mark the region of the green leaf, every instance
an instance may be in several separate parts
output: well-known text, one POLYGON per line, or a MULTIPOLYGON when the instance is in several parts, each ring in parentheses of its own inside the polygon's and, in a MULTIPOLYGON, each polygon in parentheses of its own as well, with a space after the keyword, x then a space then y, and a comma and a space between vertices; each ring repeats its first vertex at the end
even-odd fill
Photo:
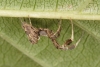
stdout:
MULTIPOLYGON (((78 1, 72 0, 74 1, 68 0, 24 0, 20 0, 12 1, 14 0, 10 0, 8 1, 0 1, 0 16, 4 16, 5 17, 0 17, 0 67, 100 67, 99 61, 100 55, 100 45, 99 47, 100 41, 100 30, 99 32, 100 26, 100 21, 96 21, 100 19, 99 12, 99 0, 93 1, 95 0, 84 0, 78 1), (73 44, 75 44, 78 39, 80 38, 81 34, 83 31, 85 32, 83 37, 81 41, 77 47, 75 49, 71 50, 59 50, 55 48, 51 40, 47 37, 45 37, 41 36, 40 39, 37 44, 32 45, 28 39, 27 36, 22 28, 22 24, 19 18, 11 18, 11 17, 28 17, 28 15, 31 17, 34 17, 34 19, 31 18, 32 25, 35 27, 40 28, 47 28, 53 30, 54 32, 57 30, 58 26, 59 18, 65 19, 63 20, 62 21, 62 29, 60 35, 57 40, 61 45, 64 44, 67 39, 70 38, 71 34, 71 27, 70 20, 65 20, 67 19, 71 18, 74 24, 74 40, 73 44), (45 19, 47 18, 52 18, 54 19, 45 19), (75 20, 77 19, 82 19, 80 20, 75 20), (58 20, 56 19, 55 18, 58 18, 58 20)), ((27 18, 27 20, 28 22, 28 18, 27 18)))

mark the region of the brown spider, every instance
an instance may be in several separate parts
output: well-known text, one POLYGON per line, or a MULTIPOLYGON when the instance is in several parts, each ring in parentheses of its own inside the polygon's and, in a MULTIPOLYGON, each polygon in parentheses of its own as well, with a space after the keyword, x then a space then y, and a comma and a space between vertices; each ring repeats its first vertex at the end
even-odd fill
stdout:
POLYGON ((59 26, 56 32, 54 33, 53 31, 46 28, 36 28, 32 26, 30 18, 29 17, 30 24, 25 23, 27 22, 22 22, 21 20, 23 28, 28 36, 29 41, 33 44, 37 43, 40 38, 40 36, 45 36, 49 37, 52 41, 54 45, 57 49, 68 50, 69 49, 73 49, 77 46, 80 41, 82 37, 82 35, 77 42, 75 42, 77 43, 73 45, 69 45, 74 41, 74 37, 73 24, 71 19, 72 33, 71 38, 67 40, 66 41, 63 45, 59 45, 56 39, 58 39, 56 38, 60 35, 61 29, 61 20, 60 18, 59 26))

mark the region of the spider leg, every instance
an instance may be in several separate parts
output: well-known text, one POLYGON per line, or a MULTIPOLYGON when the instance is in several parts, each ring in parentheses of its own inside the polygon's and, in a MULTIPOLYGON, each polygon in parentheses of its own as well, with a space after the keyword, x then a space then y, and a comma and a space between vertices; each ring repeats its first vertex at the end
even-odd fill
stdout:
POLYGON ((25 19, 21 18, 18 19, 20 20, 22 25, 24 25, 25 21, 25 19))
POLYGON ((61 49, 59 48, 61 47, 55 39, 51 39, 54 45, 57 49, 61 49))
MULTIPOLYGON (((64 45, 59 45, 59 43, 55 40, 57 39, 51 39, 55 47, 58 49, 64 50, 68 50, 69 48, 66 44, 65 46, 66 42, 64 45)), ((69 44, 72 42, 72 41, 70 39, 66 41, 68 45, 69 44)))
POLYGON ((71 19, 70 18, 72 30, 71 34, 71 38, 70 38, 73 42, 74 40, 74 32, 73 23, 71 19))
POLYGON ((29 15, 28 14, 30 24, 32 25, 31 20, 29 15))
POLYGON ((61 27, 62 20, 60 18, 60 20, 57 31, 52 35, 53 38, 57 38, 59 35, 60 37, 61 27))
POLYGON ((76 41, 75 47, 78 45, 82 38, 84 34, 84 31, 83 31, 81 36, 77 42, 76 41))

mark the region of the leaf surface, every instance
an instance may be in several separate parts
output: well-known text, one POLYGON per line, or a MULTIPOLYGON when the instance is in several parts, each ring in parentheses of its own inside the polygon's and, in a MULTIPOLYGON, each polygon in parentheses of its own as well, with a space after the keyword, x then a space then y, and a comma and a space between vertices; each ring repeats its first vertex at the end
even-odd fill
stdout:
MULTIPOLYGON (((100 45, 99 47, 100 41, 100 31, 99 11, 99 0, 94 1, 94 0, 77 1, 73 0, 74 1, 68 0, 53 0, 55 1, 49 0, 45 0, 47 1, 41 0, 19 0, 15 1, 11 0, 9 2, 7 1, 1 1, 0 4, 0 16, 4 16, 5 17, 0 17, 0 67, 34 67, 67 67, 100 67, 99 61, 100 55, 100 45), (65 20, 67 19, 71 18, 74 24, 74 35, 75 35, 73 44, 75 44, 78 39, 80 38, 81 34, 83 31, 85 32, 83 37, 81 41, 77 47, 75 49, 71 50, 63 51, 65 50, 59 50, 55 48, 51 40, 47 37, 40 36, 41 39, 40 39, 37 44, 32 45, 29 41, 27 37, 27 36, 22 28, 22 24, 19 18, 10 18, 13 17, 28 17, 28 15, 31 17, 36 17, 34 18, 35 19, 31 18, 32 25, 35 27, 40 28, 47 28, 53 30, 54 32, 57 30, 58 26, 59 19, 58 20, 56 19, 55 18, 60 18, 60 16, 63 20, 62 21, 62 29, 60 35, 57 40, 61 46, 71 35, 71 29, 70 20, 65 20), (55 19, 42 19, 44 18, 53 18, 55 19), (77 19, 82 19, 80 20, 75 20, 77 19)), ((27 19, 27 23, 29 23, 28 18, 25 19, 27 19)))

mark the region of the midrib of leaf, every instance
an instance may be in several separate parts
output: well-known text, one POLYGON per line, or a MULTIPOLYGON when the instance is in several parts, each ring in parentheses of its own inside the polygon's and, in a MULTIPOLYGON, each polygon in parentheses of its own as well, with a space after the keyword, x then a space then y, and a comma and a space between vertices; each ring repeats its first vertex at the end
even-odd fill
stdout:
POLYGON ((33 17, 38 18, 48 18, 61 19, 59 18, 66 19, 71 19, 69 18, 74 19, 88 20, 100 20, 100 15, 94 14, 83 14, 76 11, 70 12, 65 11, 67 12, 61 12, 57 11, 59 12, 52 11, 54 12, 45 11, 41 12, 35 11, 23 11, 9 10, 0 10, 0 16, 9 17, 28 17, 29 16, 35 18, 33 17))
MULTIPOLYGON (((50 65, 46 64, 46 63, 39 59, 34 56, 33 58, 33 55, 28 54, 28 51, 20 47, 15 45, 18 45, 16 42, 15 43, 13 39, 11 39, 9 36, 6 35, 5 33, 2 32, 0 32, 0 36, 3 39, 14 47, 20 51, 38 64, 40 64, 41 66, 43 66, 43 67, 51 67, 50 65)), ((19 45, 20 45, 20 44, 19 45)))

